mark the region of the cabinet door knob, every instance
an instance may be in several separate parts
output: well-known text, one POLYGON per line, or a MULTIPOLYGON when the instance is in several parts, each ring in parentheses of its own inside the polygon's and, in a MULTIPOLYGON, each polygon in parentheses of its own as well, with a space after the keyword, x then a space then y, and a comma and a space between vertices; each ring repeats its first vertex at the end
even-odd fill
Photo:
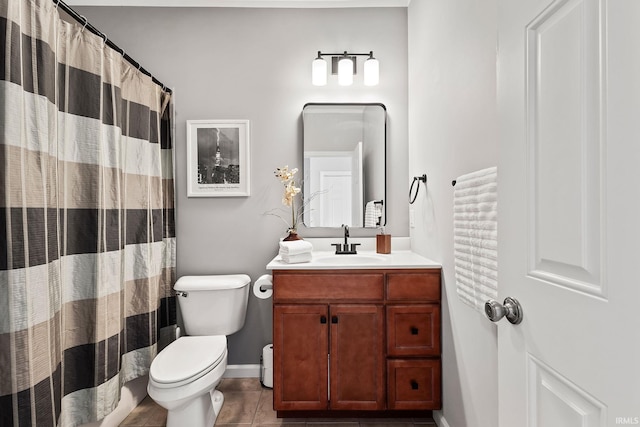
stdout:
POLYGON ((338 322, 338 317, 336 316, 332 316, 331 321, 333 324, 337 324, 338 322))
POLYGON ((411 334, 414 335, 418 335, 419 333, 419 329, 417 327, 413 327, 412 325, 411 330, 411 334))
POLYGON ((413 380, 411 380, 411 386, 412 390, 417 390, 419 389, 419 385, 417 381, 413 380))
POLYGON ((322 317, 321 315, 320 322, 322 324, 326 324, 327 322, 327 317, 323 315, 322 317))

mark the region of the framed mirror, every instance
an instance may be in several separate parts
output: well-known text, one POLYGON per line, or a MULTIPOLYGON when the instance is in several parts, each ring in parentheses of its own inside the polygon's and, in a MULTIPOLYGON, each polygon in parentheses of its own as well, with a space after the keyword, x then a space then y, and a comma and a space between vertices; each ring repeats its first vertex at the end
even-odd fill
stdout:
POLYGON ((335 103, 331 104, 309 103, 303 107, 303 141, 304 171, 303 196, 307 205, 303 215, 303 221, 306 227, 339 227, 343 226, 373 228, 386 224, 386 107, 380 103, 362 104, 335 103))

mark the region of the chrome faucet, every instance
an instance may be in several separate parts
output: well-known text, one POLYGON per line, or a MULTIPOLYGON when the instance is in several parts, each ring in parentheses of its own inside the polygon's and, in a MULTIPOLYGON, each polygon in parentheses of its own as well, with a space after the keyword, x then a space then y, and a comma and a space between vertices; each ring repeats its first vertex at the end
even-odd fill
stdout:
POLYGON ((349 244, 348 241, 349 233, 349 229, 348 225, 343 224, 342 226, 344 229, 344 243, 335 243, 331 245, 336 247, 335 254, 357 254, 356 247, 361 244, 357 243, 353 243, 349 244))

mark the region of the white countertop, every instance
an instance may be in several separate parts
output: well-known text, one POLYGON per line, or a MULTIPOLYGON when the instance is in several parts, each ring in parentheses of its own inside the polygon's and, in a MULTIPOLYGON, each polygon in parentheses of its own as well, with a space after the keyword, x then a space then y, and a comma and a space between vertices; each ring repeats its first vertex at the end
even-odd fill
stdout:
POLYGON ((389 254, 379 254, 372 250, 366 250, 358 251, 358 255, 337 255, 332 251, 313 251, 311 261, 307 262, 290 264, 285 262, 278 255, 266 266, 267 270, 308 270, 331 269, 385 269, 408 268, 441 268, 441 264, 420 255, 409 250, 394 250, 389 254))

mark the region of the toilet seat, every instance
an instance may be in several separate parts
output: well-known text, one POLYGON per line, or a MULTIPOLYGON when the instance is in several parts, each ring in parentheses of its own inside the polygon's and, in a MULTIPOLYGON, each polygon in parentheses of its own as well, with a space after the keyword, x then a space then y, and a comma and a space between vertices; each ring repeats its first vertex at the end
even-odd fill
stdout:
POLYGON ((224 358, 227 346, 226 335, 216 336, 185 336, 178 339, 162 350, 152 362, 149 375, 155 386, 159 388, 174 388, 193 382, 215 368, 224 358))

